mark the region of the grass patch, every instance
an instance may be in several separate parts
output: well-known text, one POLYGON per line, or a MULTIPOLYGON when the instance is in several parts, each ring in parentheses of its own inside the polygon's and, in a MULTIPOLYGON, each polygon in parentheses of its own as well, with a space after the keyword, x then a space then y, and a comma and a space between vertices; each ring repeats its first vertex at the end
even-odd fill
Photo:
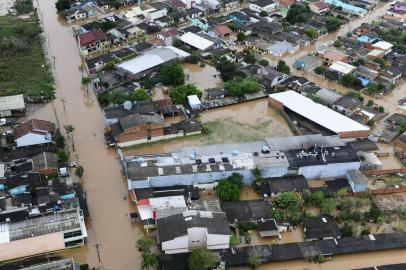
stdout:
POLYGON ((389 187, 393 187, 397 185, 398 186, 403 185, 401 184, 405 182, 405 179, 402 179, 404 178, 394 175, 390 176, 385 176, 383 182, 384 180, 385 184, 389 186, 389 187))
POLYGON ((13 15, 0 16, 0 95, 10 95, 23 93, 31 101, 35 102, 52 100, 54 94, 53 77, 49 65, 46 60, 42 46, 43 41, 42 34, 42 30, 36 13, 33 13, 27 17, 23 18, 13 15))

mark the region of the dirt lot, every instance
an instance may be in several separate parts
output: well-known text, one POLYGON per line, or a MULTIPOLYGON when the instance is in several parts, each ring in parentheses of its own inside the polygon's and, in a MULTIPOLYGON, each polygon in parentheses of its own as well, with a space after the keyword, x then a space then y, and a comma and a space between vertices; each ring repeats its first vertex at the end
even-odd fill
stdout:
POLYGON ((406 206, 406 194, 404 193, 397 193, 393 194, 377 195, 373 197, 373 200, 380 210, 385 211, 393 211, 398 209, 402 206, 406 206))

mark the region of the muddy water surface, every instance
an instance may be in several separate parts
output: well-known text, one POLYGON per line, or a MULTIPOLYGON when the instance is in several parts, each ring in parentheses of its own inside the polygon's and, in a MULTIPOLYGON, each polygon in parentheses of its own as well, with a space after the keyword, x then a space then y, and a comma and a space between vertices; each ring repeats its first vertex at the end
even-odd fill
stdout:
POLYGON ((206 64, 203 68, 198 64, 183 64, 182 66, 186 77, 185 80, 186 83, 195 85, 199 90, 205 90, 211 88, 222 87, 223 84, 219 76, 219 72, 213 66, 206 64))
POLYGON ((105 124, 100 109, 93 94, 89 94, 81 86, 81 73, 78 68, 81 62, 75 40, 70 33, 70 27, 60 23, 56 14, 55 1, 45 0, 38 0, 40 17, 43 21, 48 50, 50 57, 55 57, 56 100, 38 110, 32 116, 54 120, 53 104, 61 126, 71 123, 75 128, 73 134, 76 153, 72 158, 78 160, 85 170, 84 183, 87 194, 91 217, 87 224, 89 236, 87 246, 71 250, 65 253, 82 262, 87 262, 92 266, 98 266, 99 262, 95 246, 99 244, 100 257, 102 265, 107 268, 116 270, 127 269, 139 269, 138 253, 135 244, 142 230, 131 225, 129 214, 133 210, 126 199, 127 193, 125 181, 120 172, 120 167, 115 152, 105 149, 103 135, 105 124))

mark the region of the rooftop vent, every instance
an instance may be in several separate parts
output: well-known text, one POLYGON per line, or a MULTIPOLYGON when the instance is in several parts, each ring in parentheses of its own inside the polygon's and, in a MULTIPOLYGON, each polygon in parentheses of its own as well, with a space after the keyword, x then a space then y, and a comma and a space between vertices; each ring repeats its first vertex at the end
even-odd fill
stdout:
POLYGON ((327 222, 326 218, 322 217, 322 221, 325 223, 327 223, 327 222))
POLYGON ((195 161, 198 166, 202 165, 203 164, 201 159, 196 159, 195 161))
POLYGON ((215 159, 213 158, 212 158, 207 159, 210 161, 208 162, 212 164, 216 163, 215 159))

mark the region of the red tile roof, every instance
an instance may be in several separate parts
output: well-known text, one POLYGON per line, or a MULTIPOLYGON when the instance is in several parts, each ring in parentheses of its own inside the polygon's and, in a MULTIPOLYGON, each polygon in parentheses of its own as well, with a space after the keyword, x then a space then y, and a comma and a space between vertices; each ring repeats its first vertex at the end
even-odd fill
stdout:
POLYGON ((232 33, 233 31, 226 25, 220 25, 216 26, 213 30, 216 34, 216 35, 221 36, 228 35, 232 33))
POLYGON ((187 6, 185 3, 180 0, 171 0, 171 3, 177 8, 186 8, 187 6))
POLYGON ((93 30, 95 31, 88 32, 80 35, 79 38, 80 42, 80 46, 85 46, 89 44, 91 44, 98 41, 102 41, 107 39, 107 37, 102 31, 98 30, 93 30))
POLYGON ((320 10, 328 9, 330 6, 326 3, 322 1, 320 1, 313 4, 320 10))
POLYGON ((32 119, 28 121, 21 124, 15 128, 14 129, 14 135, 15 139, 17 139, 31 132, 45 134, 43 133, 49 132, 55 134, 56 132, 56 128, 55 124, 49 121, 34 119, 32 119))
POLYGON ((280 3, 279 4, 284 6, 287 7, 288 7, 295 3, 295 0, 278 0, 276 1, 280 3))

